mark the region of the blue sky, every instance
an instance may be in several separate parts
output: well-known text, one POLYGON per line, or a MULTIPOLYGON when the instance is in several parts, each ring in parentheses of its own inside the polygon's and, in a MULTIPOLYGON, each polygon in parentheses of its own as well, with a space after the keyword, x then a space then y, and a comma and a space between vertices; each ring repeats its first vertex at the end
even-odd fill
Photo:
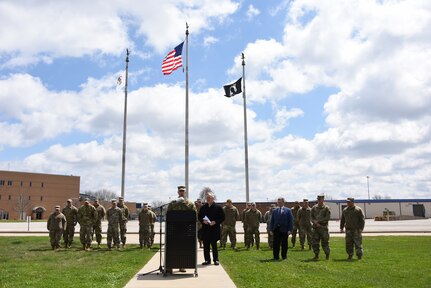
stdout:
POLYGON ((124 91, 116 84, 117 76, 124 76, 126 48, 130 49, 126 181, 126 199, 139 202, 164 201, 176 195, 175 187, 184 183, 184 131, 185 73, 180 69, 165 77, 161 72, 161 62, 168 52, 185 39, 185 21, 189 23, 190 139, 190 197, 195 199, 203 187, 211 187, 221 202, 230 197, 235 201, 245 201, 243 122, 243 104, 241 95, 230 98, 224 97, 223 86, 242 77, 241 54, 245 52, 250 174, 250 201, 261 201, 282 196, 290 201, 313 198, 321 192, 334 199, 368 197, 366 176, 370 177, 370 196, 398 198, 429 198, 431 189, 430 140, 431 77, 428 71, 431 63, 431 4, 427 1, 311 1, 307 0, 289 1, 109 1, 73 1, 7 1, 0 1, 0 127, 0 169, 81 176, 81 191, 107 189, 120 193, 124 91))

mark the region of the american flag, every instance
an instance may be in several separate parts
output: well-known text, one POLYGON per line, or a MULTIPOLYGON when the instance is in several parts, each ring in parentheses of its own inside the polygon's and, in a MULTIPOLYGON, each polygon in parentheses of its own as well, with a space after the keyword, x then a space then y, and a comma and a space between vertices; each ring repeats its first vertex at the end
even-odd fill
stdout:
POLYGON ((184 42, 183 42, 177 46, 171 51, 168 54, 163 61, 162 66, 162 72, 164 75, 168 75, 172 73, 175 70, 180 67, 182 67, 182 50, 184 42))

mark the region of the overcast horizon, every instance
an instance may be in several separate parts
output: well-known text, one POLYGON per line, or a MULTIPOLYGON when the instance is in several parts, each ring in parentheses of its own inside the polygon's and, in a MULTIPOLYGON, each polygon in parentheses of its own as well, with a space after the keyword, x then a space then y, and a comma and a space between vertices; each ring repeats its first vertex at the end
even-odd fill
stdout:
POLYGON ((333 199, 356 198, 430 198, 431 192, 431 0, 398 1, 356 0, 314 1, 308 0, 287 1, 181 0, 162 1, 103 0, 87 1, 22 1, 2 0, 0 4, 0 110, 0 170, 81 176, 81 192, 105 189, 121 194, 122 131, 123 127, 125 65, 126 49, 130 50, 129 71, 125 200, 140 202, 165 201, 176 196, 176 186, 184 184, 185 74, 181 68, 166 76, 161 73, 161 64, 165 56, 185 39, 186 21, 189 25, 189 118, 190 152, 189 197, 195 200, 203 187, 211 187, 220 202, 230 198, 235 202, 245 201, 243 96, 225 97, 223 86, 242 78, 241 53, 245 54, 250 187, 250 201, 267 201, 282 196, 288 201, 311 199, 322 193, 333 199), (120 75, 124 83, 116 85, 120 75))

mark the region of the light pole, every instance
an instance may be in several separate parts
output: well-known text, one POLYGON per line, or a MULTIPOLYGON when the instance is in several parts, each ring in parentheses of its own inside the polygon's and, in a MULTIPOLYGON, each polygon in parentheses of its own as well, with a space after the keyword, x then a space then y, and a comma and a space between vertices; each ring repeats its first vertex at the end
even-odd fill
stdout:
POLYGON ((369 182, 369 177, 367 174, 366 179, 367 177, 367 184, 368 194, 368 198, 370 201, 370 197, 369 182))

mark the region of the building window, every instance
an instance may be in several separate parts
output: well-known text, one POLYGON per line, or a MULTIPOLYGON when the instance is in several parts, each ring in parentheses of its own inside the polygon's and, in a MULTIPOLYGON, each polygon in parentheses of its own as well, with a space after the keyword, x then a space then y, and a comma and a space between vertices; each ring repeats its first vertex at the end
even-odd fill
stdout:
POLYGON ((4 186, 5 184, 5 180, 0 180, 0 186, 4 186))
POLYGON ((44 185, 44 182, 41 182, 41 186, 43 189, 44 185))
POLYGON ((0 201, 1 199, 1 194, 0 196, 0 201))
POLYGON ((43 201, 43 196, 40 196, 40 201, 43 201))
POLYGON ((31 200, 31 196, 28 196, 28 200, 31 200))
POLYGON ((9 195, 9 200, 11 200, 11 195, 9 195))
POLYGON ((21 181, 20 184, 21 188, 23 185, 23 181, 21 181))
POLYGON ((31 188, 32 186, 32 182, 30 180, 29 185, 31 188))
POLYGON ((9 179, 7 184, 9 187, 10 185, 11 187, 13 182, 10 180, 9 179))

